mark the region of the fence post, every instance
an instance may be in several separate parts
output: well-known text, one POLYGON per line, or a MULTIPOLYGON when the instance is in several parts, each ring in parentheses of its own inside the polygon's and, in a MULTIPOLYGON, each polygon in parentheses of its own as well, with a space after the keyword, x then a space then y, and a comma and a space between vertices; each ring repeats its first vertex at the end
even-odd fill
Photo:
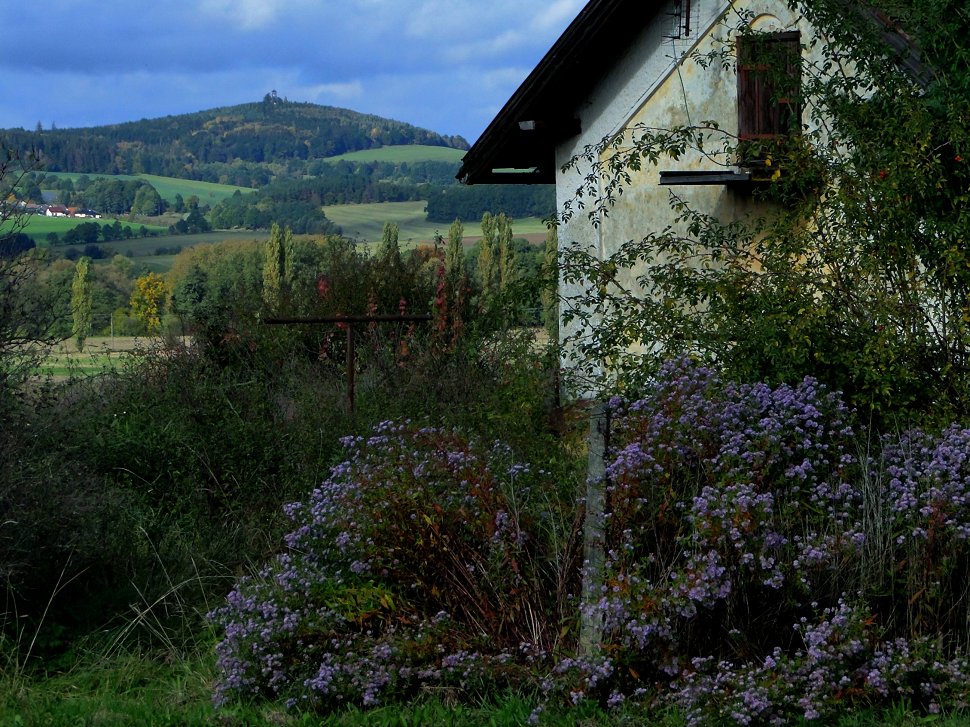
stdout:
POLYGON ((602 638, 602 613, 596 608, 602 596, 603 570, 605 562, 604 519, 606 476, 605 469, 606 452, 609 445, 610 416, 608 403, 601 401, 595 404, 591 413, 588 440, 588 455, 584 531, 584 549, 579 655, 589 656, 599 648, 602 638))

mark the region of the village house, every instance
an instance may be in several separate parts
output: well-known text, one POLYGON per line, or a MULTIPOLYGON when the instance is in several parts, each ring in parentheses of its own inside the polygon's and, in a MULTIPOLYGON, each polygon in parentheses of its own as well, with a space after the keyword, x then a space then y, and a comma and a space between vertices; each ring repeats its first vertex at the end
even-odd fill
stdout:
MULTIPOLYGON (((757 150, 762 141, 800 133, 812 122, 799 101, 800 61, 817 60, 818 49, 811 48, 812 27, 784 1, 772 0, 729 2, 722 0, 590 0, 465 155, 458 177, 467 184, 556 184, 557 209, 575 212, 559 228, 560 248, 582 249, 605 261, 625 242, 678 225, 669 199, 672 190, 693 209, 727 222, 766 211, 766 203, 752 192, 779 173, 757 150), (602 178, 579 210, 577 191, 588 181, 592 160, 580 157, 606 139, 620 140, 597 160, 623 150, 631 129, 668 129, 699 124, 712 119, 725 137, 751 141, 751 158, 719 158, 689 148, 678 158, 627 170, 630 177, 605 216, 594 224, 585 213, 605 190, 602 178), (769 78, 743 45, 753 30, 786 68, 769 78), (712 57, 727 48, 726 62, 697 63, 696 57, 712 57), (734 48, 742 62, 735 63, 734 48), (778 87, 787 82, 790 92, 778 87)), ((907 53, 906 40, 886 19, 873 12, 872 18, 891 47, 901 51, 913 74, 923 73, 916 54, 907 53)), ((567 304, 584 292, 577 284, 562 283, 559 296, 567 304)), ((635 270, 628 270, 622 284, 635 289, 635 270)), ((564 327, 563 337, 577 332, 564 327)))

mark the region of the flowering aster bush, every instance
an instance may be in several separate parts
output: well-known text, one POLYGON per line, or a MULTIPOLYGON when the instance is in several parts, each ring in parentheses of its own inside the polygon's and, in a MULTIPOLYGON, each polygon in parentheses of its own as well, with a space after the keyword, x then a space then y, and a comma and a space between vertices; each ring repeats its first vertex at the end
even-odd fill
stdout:
POLYGON ((544 565, 544 529, 534 501, 552 502, 546 475, 514 461, 510 449, 500 443, 485 447, 455 432, 385 421, 370 436, 345 438, 346 458, 307 499, 284 508, 296 527, 286 538, 287 550, 253 577, 243 578, 211 617, 225 632, 217 650, 221 675, 215 700, 258 695, 289 699, 289 704, 316 709, 346 701, 370 706, 392 695, 408 695, 422 685, 473 687, 486 679, 495 684, 546 654, 558 629, 557 585, 544 565))
MULTIPOLYGON (((847 706, 901 699, 929 713, 970 703, 970 591, 970 430, 953 426, 937 434, 917 430, 880 438, 856 431, 840 398, 809 378, 796 385, 734 384, 685 359, 668 363, 639 400, 613 399, 605 487, 605 558, 599 598, 581 608, 602 627, 599 649, 582 655, 569 650, 579 605, 562 594, 579 593, 575 538, 550 538, 549 511, 562 506, 551 476, 517 461, 504 444, 482 445, 454 431, 385 422, 370 436, 344 439, 346 458, 307 500, 285 507, 295 526, 286 539, 287 549, 255 576, 242 580, 212 617, 226 634, 218 647, 221 675, 216 700, 263 695, 315 710, 350 701, 369 706, 431 685, 478 693, 527 680, 564 708, 592 699, 607 708, 650 700, 677 705, 691 723, 781 724, 793 719, 822 719, 847 706)), ((542 704, 530 721, 543 722, 542 704)))
MULTIPOLYGON (((968 636, 967 542, 970 519, 970 431, 953 428, 936 438, 920 431, 883 440, 880 454, 857 457, 858 436, 840 399, 809 378, 796 386, 724 383, 710 370, 680 359, 667 364, 646 396, 634 402, 612 401, 611 451, 606 474, 606 563, 600 600, 584 607, 603 625, 602 649, 618 679, 596 687, 616 703, 648 686, 659 687, 698 724, 721 718, 739 723, 783 721, 792 716, 819 717, 847 701, 870 701, 905 696, 928 708, 938 708, 941 693, 965 702, 970 680, 960 650, 968 636)), ((570 695, 584 691, 583 680, 572 680, 570 695)))

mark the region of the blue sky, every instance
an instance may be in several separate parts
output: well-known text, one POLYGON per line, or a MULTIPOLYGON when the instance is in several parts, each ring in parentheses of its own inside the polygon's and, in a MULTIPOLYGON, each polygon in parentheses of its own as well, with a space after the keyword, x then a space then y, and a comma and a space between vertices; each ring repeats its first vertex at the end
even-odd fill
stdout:
POLYGON ((0 128, 79 127, 159 117, 260 100, 271 89, 291 100, 338 106, 397 119, 446 134, 461 134, 472 143, 584 4, 585 0, 153 0, 47 0, 35 10, 4 14, 0 66, 0 128))

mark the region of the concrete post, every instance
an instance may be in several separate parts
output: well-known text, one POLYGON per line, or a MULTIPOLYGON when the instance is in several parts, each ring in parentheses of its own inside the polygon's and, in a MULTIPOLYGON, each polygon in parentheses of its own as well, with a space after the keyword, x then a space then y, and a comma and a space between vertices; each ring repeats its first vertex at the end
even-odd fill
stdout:
POLYGON ((609 408, 607 402, 597 402, 591 413, 588 441, 588 459, 586 489, 586 506, 584 528, 584 553, 579 650, 579 655, 590 655, 598 651, 602 638, 602 616, 595 607, 602 597, 603 571, 605 560, 604 519, 606 477, 605 468, 606 451, 609 445, 609 408))

